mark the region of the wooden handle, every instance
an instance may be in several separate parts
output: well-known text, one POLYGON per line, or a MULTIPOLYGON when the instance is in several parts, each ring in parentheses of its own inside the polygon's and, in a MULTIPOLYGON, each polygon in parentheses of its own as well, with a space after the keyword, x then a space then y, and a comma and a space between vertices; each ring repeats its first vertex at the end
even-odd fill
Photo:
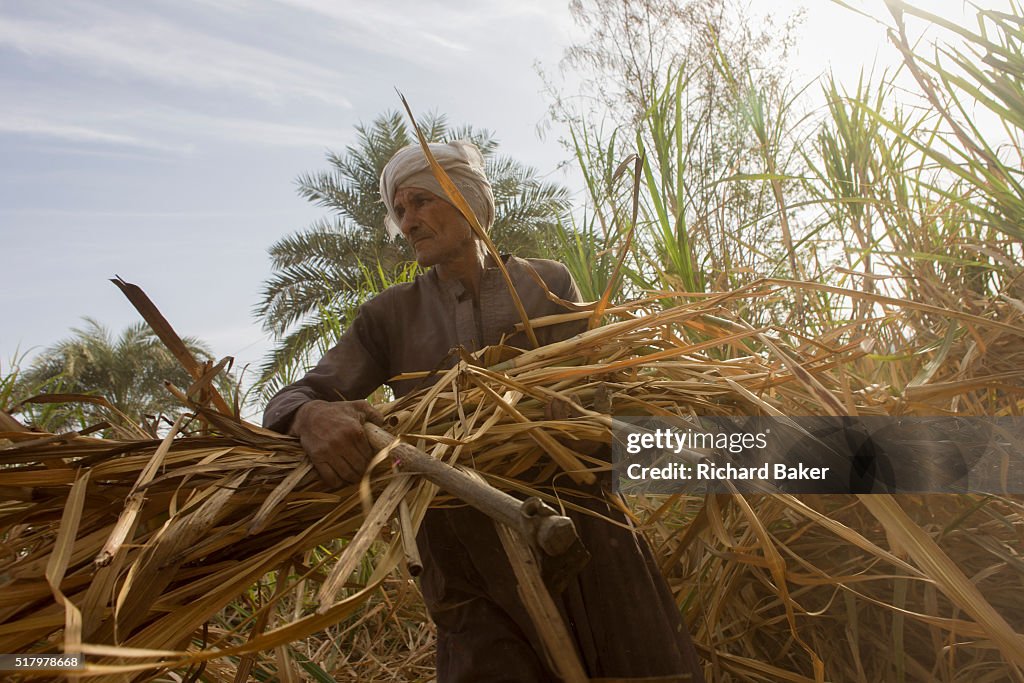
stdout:
POLYGON ((365 423, 364 428, 371 446, 378 451, 390 446, 392 459, 397 469, 406 473, 418 474, 497 521, 516 530, 551 556, 558 556, 568 550, 578 539, 572 519, 561 515, 537 498, 522 501, 497 489, 465 471, 434 458, 410 444, 395 443, 395 436, 371 423, 365 423))

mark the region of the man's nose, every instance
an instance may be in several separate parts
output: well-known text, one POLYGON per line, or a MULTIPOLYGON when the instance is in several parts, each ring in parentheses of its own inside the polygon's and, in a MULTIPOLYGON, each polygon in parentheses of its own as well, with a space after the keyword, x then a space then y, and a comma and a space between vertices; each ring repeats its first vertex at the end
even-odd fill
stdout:
POLYGON ((407 238, 412 230, 416 228, 417 222, 414 210, 406 210, 399 221, 399 228, 401 233, 407 238))

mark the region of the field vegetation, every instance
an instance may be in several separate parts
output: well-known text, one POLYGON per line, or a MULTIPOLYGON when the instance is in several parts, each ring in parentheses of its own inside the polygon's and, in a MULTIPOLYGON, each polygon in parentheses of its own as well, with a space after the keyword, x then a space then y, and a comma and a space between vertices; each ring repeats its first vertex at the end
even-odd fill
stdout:
MULTIPOLYGON (((544 238, 528 241, 511 227, 497 235, 505 244, 564 262, 593 306, 575 315, 592 320, 590 332, 549 349, 459 364, 427 393, 384 406, 394 432, 421 435, 416 444, 446 459, 471 451, 474 467, 493 484, 524 493, 538 483, 515 479, 548 452, 562 468, 581 460, 550 435, 607 441, 613 414, 978 416, 1021 417, 1024 396, 1024 5, 979 10, 972 26, 960 26, 900 0, 887 0, 890 39, 904 57, 900 72, 802 86, 787 81, 782 66, 795 25, 751 30, 727 0, 699 3, 574 1, 576 17, 593 35, 570 51, 567 64, 591 76, 585 99, 551 88, 553 119, 566 124, 566 145, 587 189, 583 203, 568 207, 565 192, 506 159, 508 216, 526 215, 544 238), (585 407, 574 417, 551 421, 543 408, 555 396, 585 407), (929 22, 937 43, 913 43, 907 22, 929 22)), ((157 680, 430 680, 433 632, 404 563, 402 532, 386 523, 404 498, 414 522, 435 499, 433 486, 385 476, 367 493, 354 487, 324 494, 295 445, 210 407, 210 375, 198 371, 176 397, 195 411, 194 436, 159 438, 126 424, 108 439, 27 433, 5 412, 0 466, 10 470, 0 488, 0 582, 0 652, 49 651, 57 644, 90 645, 112 675, 132 663, 157 680)), ((1024 497, 987 495, 678 496, 629 498, 629 513, 652 544, 713 681, 1024 681, 1024 497)), ((277 263, 258 314, 282 341, 261 379, 271 388, 331 341, 363 297, 414 272, 381 233, 368 185, 392 146, 412 140, 401 117, 385 116, 360 132, 360 145, 331 158, 332 171, 303 178, 303 195, 333 212, 325 222, 274 246, 277 263), (321 254, 307 272, 309 250, 321 254)), ((27 390, 10 367, 0 383, 0 408, 12 413, 27 390)), ((453 135, 442 118, 425 118, 424 135, 438 140, 453 135)))

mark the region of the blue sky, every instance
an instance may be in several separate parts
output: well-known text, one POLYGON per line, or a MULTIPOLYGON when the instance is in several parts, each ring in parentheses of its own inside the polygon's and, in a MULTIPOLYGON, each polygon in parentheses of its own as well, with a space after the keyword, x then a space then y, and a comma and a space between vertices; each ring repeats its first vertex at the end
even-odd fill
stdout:
MULTIPOLYGON (((532 131, 546 108, 531 63, 536 59, 556 62, 569 17, 540 10, 543 3, 391 3, 385 12, 375 4, 289 0, 281 2, 4 3, 0 12, 0 145, 0 231, 3 237, 5 323, 0 334, 0 362, 6 366, 16 349, 32 353, 64 336, 87 314, 116 329, 136 319, 132 308, 106 279, 116 274, 141 285, 182 333, 206 338, 219 355, 234 355, 242 362, 258 360, 267 345, 250 313, 269 267, 265 249, 280 236, 309 224, 320 213, 296 195, 294 180, 300 173, 322 168, 327 148, 342 150, 352 138, 352 126, 398 105, 397 86, 420 111, 443 110, 455 121, 469 121, 495 129, 503 141, 535 159, 545 155, 532 131), (529 52, 516 52, 523 34, 536 41, 529 52), (490 21, 502 25, 502 32, 484 31, 490 21)), ((560 151, 533 163, 554 166, 560 151)))
MULTIPOLYGON (((134 2, 0 2, 0 260, 2 264, 0 372, 6 371, 17 350, 30 355, 64 337, 87 315, 118 331, 138 316, 108 279, 116 274, 143 287, 180 333, 206 339, 217 356, 234 355, 239 364, 256 363, 271 344, 250 314, 269 269, 266 248, 284 234, 304 227, 322 214, 295 194, 297 175, 323 168, 326 149, 343 150, 353 139, 353 126, 399 104, 394 88, 401 88, 417 111, 444 111, 452 121, 495 130, 504 151, 558 179, 563 150, 535 134, 547 106, 534 62, 554 70, 563 50, 578 34, 565 3, 542 0, 481 0, 449 2, 351 2, 340 0, 190 0, 134 2)), ((808 8, 794 72, 809 80, 830 65, 844 78, 876 58, 891 64, 880 29, 825 0, 782 0, 758 7, 782 18, 805 4, 808 8)), ((963 4, 956 0, 923 2, 955 17, 963 4)), ((880 16, 880 1, 862 3, 880 16)))

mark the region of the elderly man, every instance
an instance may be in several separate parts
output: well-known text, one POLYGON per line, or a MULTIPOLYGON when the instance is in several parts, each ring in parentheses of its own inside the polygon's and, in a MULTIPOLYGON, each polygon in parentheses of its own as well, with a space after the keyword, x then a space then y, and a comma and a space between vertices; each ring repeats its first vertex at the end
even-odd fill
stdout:
MULTIPOLYGON (((412 244, 419 266, 430 269, 410 283, 393 286, 360 307, 358 315, 339 341, 304 378, 280 391, 265 408, 264 425, 297 436, 321 476, 330 487, 359 480, 373 454, 362 429, 363 421, 379 421, 380 415, 363 399, 382 384, 388 384, 398 398, 423 385, 423 380, 391 380, 402 373, 432 371, 455 364, 457 346, 473 351, 499 342, 519 320, 503 278, 462 214, 447 199, 418 145, 401 149, 384 168, 380 194, 387 208, 389 229, 398 231, 412 244)), ((425 566, 420 587, 438 630, 437 676, 439 682, 540 681, 555 680, 542 655, 537 633, 517 595, 515 578, 490 520, 470 507, 429 510, 417 538, 425 566)), ((593 558, 557 599, 590 677, 671 677, 658 680, 702 681, 690 639, 682 628, 677 608, 643 541, 629 531, 587 515, 575 515, 578 532, 593 558)), ((550 292, 567 301, 580 301, 579 291, 565 267, 553 261, 509 256, 503 262, 530 317, 566 312, 538 284, 530 271, 540 276, 550 292)), ((469 142, 430 145, 432 153, 457 185, 485 229, 494 221, 494 202, 479 150, 469 142)), ((538 328, 537 335, 543 345, 580 332, 579 324, 538 328)), ((620 520, 622 516, 607 504, 590 504, 599 514, 620 520)), ((522 332, 505 342, 526 347, 522 332)))

